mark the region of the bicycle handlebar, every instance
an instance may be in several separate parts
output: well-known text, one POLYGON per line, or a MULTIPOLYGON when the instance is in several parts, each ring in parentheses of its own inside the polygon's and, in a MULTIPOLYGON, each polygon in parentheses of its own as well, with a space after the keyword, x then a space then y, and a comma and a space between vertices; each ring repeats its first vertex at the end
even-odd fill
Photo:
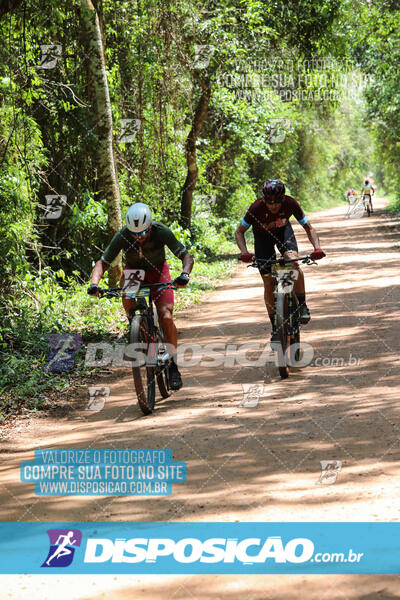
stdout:
POLYGON ((247 266, 250 267, 257 267, 262 265, 271 264, 279 264, 283 267, 285 263, 301 262, 305 264, 317 264, 315 260, 312 259, 310 255, 305 256, 291 259, 283 257, 276 259, 255 259, 253 263, 247 266))
MULTIPOLYGON (((118 297, 120 293, 125 291, 126 288, 97 288, 101 298, 102 297, 108 297, 106 298, 118 297)), ((175 290, 179 289, 174 286, 172 281, 168 282, 150 283, 143 283, 139 288, 153 287, 157 286, 160 288, 166 288, 168 287, 175 290)))

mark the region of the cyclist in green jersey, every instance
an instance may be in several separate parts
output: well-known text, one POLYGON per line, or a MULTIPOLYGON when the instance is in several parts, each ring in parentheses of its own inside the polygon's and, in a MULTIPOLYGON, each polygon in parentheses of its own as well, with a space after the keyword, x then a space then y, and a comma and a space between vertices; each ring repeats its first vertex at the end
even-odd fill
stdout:
POLYGON ((372 184, 369 179, 366 179, 363 186, 361 192, 364 200, 369 203, 370 210, 371 214, 373 212, 372 197, 375 192, 375 188, 372 184))
MULTIPOLYGON (((126 263, 123 271, 132 270, 144 270, 144 283, 159 283, 171 281, 169 267, 165 257, 165 245, 169 248, 173 254, 182 260, 182 272, 173 282, 176 287, 181 288, 186 286, 189 281, 194 262, 192 257, 167 226, 153 220, 151 210, 146 204, 136 203, 129 208, 125 218, 126 226, 116 233, 101 257, 94 266, 88 291, 90 295, 99 296, 98 284, 106 271, 119 255, 120 251, 124 251, 126 263)), ((163 329, 166 342, 171 345, 174 349, 170 371, 170 379, 171 389, 178 390, 182 385, 182 381, 177 364, 177 330, 173 320, 174 293, 172 289, 159 290, 156 286, 151 288, 151 295, 157 309, 159 321, 163 329)), ((135 300, 123 297, 122 301, 129 320, 131 316, 131 311, 134 307, 135 300)))

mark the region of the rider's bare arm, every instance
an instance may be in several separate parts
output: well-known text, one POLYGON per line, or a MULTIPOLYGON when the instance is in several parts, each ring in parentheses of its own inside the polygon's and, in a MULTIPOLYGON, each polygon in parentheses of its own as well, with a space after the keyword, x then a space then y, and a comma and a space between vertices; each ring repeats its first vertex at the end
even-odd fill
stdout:
POLYGON ((242 254, 244 254, 248 253, 248 251, 244 235, 248 228, 244 227, 241 223, 237 229, 235 233, 235 236, 236 242, 242 254))
POLYGON ((308 220, 303 226, 305 231, 306 231, 308 238, 311 244, 313 245, 314 249, 320 248, 320 243, 318 235, 316 231, 312 226, 308 220))
POLYGON ((182 260, 182 268, 183 272, 190 274, 192 270, 194 264, 194 260, 192 256, 188 253, 186 253, 182 260))
POLYGON ((108 268, 107 264, 100 260, 98 260, 95 265, 92 274, 90 282, 91 284, 95 284, 97 285, 102 278, 104 274, 108 268))

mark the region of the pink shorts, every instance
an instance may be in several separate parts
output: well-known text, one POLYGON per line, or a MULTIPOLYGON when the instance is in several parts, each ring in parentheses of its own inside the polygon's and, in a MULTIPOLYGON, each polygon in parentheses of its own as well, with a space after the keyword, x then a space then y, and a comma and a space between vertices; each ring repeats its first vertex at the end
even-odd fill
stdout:
MULTIPOLYGON (((149 269, 145 269, 144 283, 153 283, 170 282, 171 278, 168 263, 165 261, 164 263, 153 268, 149 269)), ((158 290, 157 287, 150 288, 151 297, 156 306, 162 303, 174 304, 174 294, 173 290, 169 288, 158 290)), ((133 268, 128 264, 123 268, 126 269, 133 268)))

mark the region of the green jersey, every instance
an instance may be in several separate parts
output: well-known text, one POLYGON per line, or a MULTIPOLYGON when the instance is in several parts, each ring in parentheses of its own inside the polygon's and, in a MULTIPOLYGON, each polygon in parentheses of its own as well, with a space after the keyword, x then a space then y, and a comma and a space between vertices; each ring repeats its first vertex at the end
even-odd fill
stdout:
POLYGON ((174 255, 181 259, 188 253, 183 244, 179 242, 171 230, 166 226, 158 222, 153 222, 151 231, 149 236, 143 243, 139 243, 130 233, 127 227, 123 228, 115 234, 113 238, 101 257, 101 261, 108 265, 112 263, 122 249, 126 258, 126 264, 130 267, 134 268, 149 269, 159 266, 165 262, 165 245, 169 248, 174 255))

